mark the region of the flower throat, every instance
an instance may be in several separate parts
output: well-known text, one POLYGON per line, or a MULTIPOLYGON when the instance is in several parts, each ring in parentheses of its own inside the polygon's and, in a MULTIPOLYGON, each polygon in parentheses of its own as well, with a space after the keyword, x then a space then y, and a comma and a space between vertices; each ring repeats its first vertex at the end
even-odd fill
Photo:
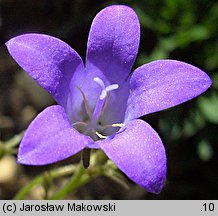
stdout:
POLYGON ((102 125, 100 121, 99 122, 100 117, 104 114, 105 110, 107 107, 110 97, 110 92, 119 88, 119 84, 112 84, 108 86, 105 86, 104 82, 98 77, 94 77, 93 81, 97 83, 101 88, 101 91, 94 108, 93 112, 91 112, 88 103, 87 99, 85 95, 85 94, 80 87, 77 87, 80 92, 81 92, 83 99, 86 114, 87 118, 82 121, 77 122, 73 123, 73 127, 79 131, 79 132, 89 136, 95 141, 100 140, 98 139, 103 139, 107 138, 107 135, 110 135, 104 133, 106 129, 114 127, 121 127, 125 125, 121 123, 106 125, 102 125))

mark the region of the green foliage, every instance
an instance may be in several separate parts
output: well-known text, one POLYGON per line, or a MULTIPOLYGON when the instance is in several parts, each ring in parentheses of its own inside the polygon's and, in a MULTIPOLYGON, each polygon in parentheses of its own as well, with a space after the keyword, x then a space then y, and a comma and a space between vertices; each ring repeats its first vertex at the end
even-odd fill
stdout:
POLYGON ((205 118, 206 119, 212 123, 217 124, 218 124, 218 94, 214 93, 207 97, 200 97, 198 101, 199 101, 199 106, 205 118))
POLYGON ((203 140, 199 143, 198 144, 198 149, 197 147, 198 156, 199 156, 201 160, 206 161, 210 160, 212 158, 213 154, 213 150, 209 142, 205 140, 203 140))

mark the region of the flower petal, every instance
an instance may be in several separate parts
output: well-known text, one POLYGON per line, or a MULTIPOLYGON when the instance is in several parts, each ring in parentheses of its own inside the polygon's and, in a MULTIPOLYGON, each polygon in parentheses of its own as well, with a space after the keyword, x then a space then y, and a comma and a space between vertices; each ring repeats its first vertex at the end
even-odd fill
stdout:
POLYGON ((6 44, 9 51, 12 56, 21 67, 46 90, 50 93, 59 104, 65 106, 68 95, 70 89, 70 85, 72 78, 74 74, 77 70, 82 70, 84 66, 82 61, 80 57, 72 48, 62 41, 56 38, 47 35, 39 34, 24 34, 11 39, 6 44))
POLYGON ((166 175, 166 157, 164 147, 158 135, 152 128, 152 127, 145 122, 141 120, 134 120, 127 123, 125 128, 115 134, 114 137, 110 137, 103 141, 98 141, 101 148, 108 156, 128 177, 148 191, 154 193, 160 193, 165 181, 166 175))
POLYGON ((100 70, 107 78, 111 83, 121 83, 128 75, 135 60, 138 50, 140 35, 140 28, 138 18, 135 12, 130 8, 126 6, 122 5, 115 5, 107 7, 98 13, 94 19, 91 27, 87 46, 87 50, 86 67, 94 73, 95 71, 100 70))
POLYGON ((33 165, 43 165, 52 163, 66 158, 78 152, 87 146, 90 141, 91 143, 91 138, 81 134, 72 127, 69 121, 62 106, 56 105, 47 108, 35 118, 28 128, 21 142, 18 154, 18 162, 22 164, 33 165))
POLYGON ((209 88, 212 82, 210 78, 201 70, 189 64, 183 62, 172 60, 158 60, 144 65, 135 70, 130 80, 130 84, 131 92, 127 105, 127 109, 125 119, 128 120, 137 118, 144 115, 172 107, 187 101, 199 95, 205 91, 209 88))

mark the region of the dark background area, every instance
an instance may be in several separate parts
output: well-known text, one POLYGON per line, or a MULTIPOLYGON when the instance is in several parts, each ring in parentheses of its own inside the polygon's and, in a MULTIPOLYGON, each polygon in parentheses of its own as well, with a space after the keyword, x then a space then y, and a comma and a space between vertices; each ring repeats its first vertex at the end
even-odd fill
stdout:
MULTIPOLYGON (((72 194, 69 198, 78 199, 218 199, 218 194, 218 94, 217 90, 218 86, 218 2, 214 0, 170 0, 114 1, 66 0, 0 0, 0 140, 6 141, 27 128, 32 119, 47 106, 55 103, 51 97, 40 87, 31 80, 13 60, 5 48, 5 42, 11 38, 24 33, 34 32, 47 34, 57 37, 71 45, 85 60, 86 44, 91 23, 96 13, 106 6, 113 4, 126 4, 133 8, 138 15, 141 25, 141 39, 139 53, 134 68, 147 62, 158 59, 167 58, 183 61, 194 65, 205 71, 213 79, 213 85, 208 91, 198 98, 173 108, 143 117, 159 134, 162 139, 166 149, 168 160, 168 172, 166 184, 160 195, 151 194, 126 179, 130 189, 126 189, 121 185, 105 177, 95 179, 72 194)), ((50 167, 29 167, 16 165, 16 154, 2 155, 0 162, 0 199, 12 199, 18 190, 24 186, 34 177, 50 167), (5 172, 9 173, 5 181, 5 172)), ((36 187, 29 198, 40 199, 40 187, 36 187)), ((79 156, 75 156, 72 160, 77 161, 79 156)))

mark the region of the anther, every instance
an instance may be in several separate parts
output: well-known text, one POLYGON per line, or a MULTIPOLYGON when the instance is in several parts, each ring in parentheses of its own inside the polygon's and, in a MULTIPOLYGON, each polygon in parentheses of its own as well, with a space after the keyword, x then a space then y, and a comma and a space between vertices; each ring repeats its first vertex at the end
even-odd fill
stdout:
POLYGON ((121 128, 125 126, 125 124, 121 123, 113 123, 115 124, 107 125, 102 126, 103 129, 114 127, 120 127, 121 128))
POLYGON ((115 127, 124 127, 126 125, 122 123, 115 123, 117 124, 113 124, 110 126, 115 127))
POLYGON ((98 136, 98 137, 102 139, 106 139, 108 137, 106 136, 105 136, 97 132, 94 133, 98 136))

